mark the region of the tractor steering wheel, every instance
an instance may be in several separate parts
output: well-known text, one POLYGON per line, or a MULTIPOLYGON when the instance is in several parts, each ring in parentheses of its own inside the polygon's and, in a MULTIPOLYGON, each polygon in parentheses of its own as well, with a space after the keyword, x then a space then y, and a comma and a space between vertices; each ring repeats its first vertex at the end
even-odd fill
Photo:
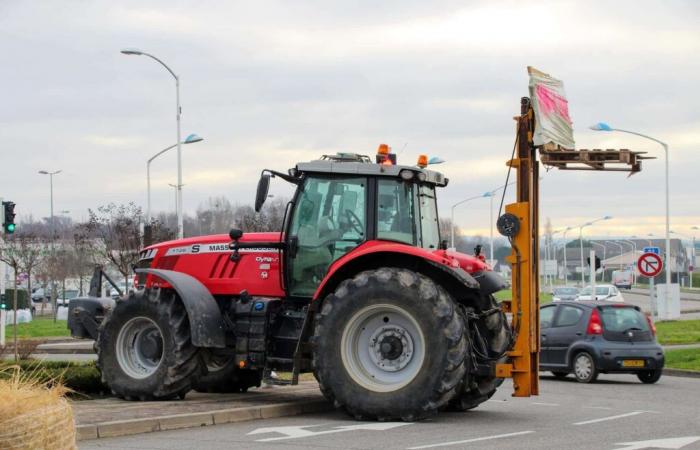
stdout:
POLYGON ((360 235, 364 235, 364 231, 362 225, 362 221, 358 218, 354 212, 346 208, 344 212, 347 217, 352 229, 360 235))

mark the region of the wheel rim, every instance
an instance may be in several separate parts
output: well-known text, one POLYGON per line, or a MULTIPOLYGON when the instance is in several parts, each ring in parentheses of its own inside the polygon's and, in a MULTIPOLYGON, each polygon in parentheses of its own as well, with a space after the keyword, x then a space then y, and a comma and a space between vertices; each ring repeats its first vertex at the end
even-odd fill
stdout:
POLYGON ((163 340, 161 330, 154 321, 146 317, 136 317, 129 320, 119 331, 116 344, 116 353, 120 367, 128 376, 138 379, 146 378, 156 372, 163 359, 163 340))
POLYGON ((390 392, 402 388, 414 379, 422 366, 425 354, 425 339, 421 329, 416 320, 403 308, 388 304, 379 304, 366 307, 354 314, 345 327, 341 339, 341 355, 344 366, 352 379, 360 385, 370 390, 378 392, 390 392))
POLYGON ((586 379, 590 377, 593 369, 592 365, 592 361, 590 359, 587 355, 580 355, 576 358, 575 365, 575 372, 577 377, 581 379, 586 379))

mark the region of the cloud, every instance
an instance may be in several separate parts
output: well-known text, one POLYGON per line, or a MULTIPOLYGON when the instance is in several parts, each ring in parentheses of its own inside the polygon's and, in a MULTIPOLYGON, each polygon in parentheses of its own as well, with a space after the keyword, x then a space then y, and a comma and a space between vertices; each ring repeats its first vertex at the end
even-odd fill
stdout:
MULTIPOLYGON (((601 120, 658 137, 671 144, 671 204, 676 224, 700 222, 694 189, 700 137, 697 116, 700 36, 697 32, 698 7, 694 3, 618 2, 476 2, 442 1, 241 2, 133 1, 114 3, 48 2, 0 3, 0 45, 6 69, 0 72, 0 82, 5 89, 0 116, 0 176, 3 180, 1 196, 17 201, 20 214, 48 215, 48 182, 35 172, 58 167, 65 171, 55 179, 55 205, 80 219, 88 208, 110 201, 145 201, 145 162, 150 156, 175 142, 175 91, 173 78, 152 59, 119 54, 123 47, 138 47, 163 59, 181 77, 182 135, 198 132, 206 141, 183 148, 184 207, 190 212, 209 196, 227 194, 235 202, 250 202, 258 175, 264 167, 285 170, 300 161, 343 150, 371 154, 382 141, 399 151, 399 161, 412 163, 420 152, 440 156, 448 161, 439 167, 452 181, 438 194, 443 215, 460 199, 479 194, 504 182, 520 97, 527 94, 526 65, 533 65, 565 80, 579 148, 630 148, 663 156, 655 143, 626 135, 587 131, 588 124, 601 120)), ((620 229, 638 224, 656 229, 663 214, 663 159, 645 162, 643 172, 627 180, 623 174, 549 173, 543 185, 542 212, 557 226, 611 212, 632 222, 618 222, 620 229)), ((153 202, 155 210, 171 208, 176 168, 174 151, 153 163, 153 202)), ((489 201, 472 203, 456 212, 459 223, 465 230, 489 228, 489 201)), ((288 194, 288 186, 273 183, 273 190, 288 194)))

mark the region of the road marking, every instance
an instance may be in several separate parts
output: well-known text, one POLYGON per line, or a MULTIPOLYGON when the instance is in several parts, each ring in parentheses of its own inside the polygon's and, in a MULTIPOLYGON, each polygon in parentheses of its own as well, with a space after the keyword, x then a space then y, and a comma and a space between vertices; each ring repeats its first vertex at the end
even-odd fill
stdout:
POLYGON ((626 447, 615 449, 618 450, 639 450, 649 448, 674 449, 679 449, 700 440, 700 436, 690 436, 686 437, 682 437, 653 440, 632 442, 618 443, 614 445, 618 446, 622 445, 626 447))
POLYGON ((612 416, 596 419, 574 423, 573 425, 584 425, 596 423, 628 417, 642 414, 646 411, 636 411, 632 412, 618 415, 612 416))
POLYGON ((274 433, 284 434, 285 436, 261 439, 255 441, 258 442, 266 442, 289 439, 293 439, 338 433, 343 432, 361 430, 382 431, 413 424, 404 422, 384 422, 382 423, 367 423, 345 426, 337 426, 330 430, 316 432, 308 430, 305 428, 317 427, 322 425, 293 426, 271 427, 258 428, 246 434, 251 435, 274 433))
POLYGON ((447 442, 410 447, 406 450, 414 450, 430 448, 462 444, 483 441, 487 440, 503 438, 516 436, 534 433, 534 431, 522 431, 518 432, 498 435, 488 436, 483 437, 464 440, 447 442))
POLYGON ((548 406, 555 407, 560 405, 555 403, 537 402, 532 402, 530 403, 534 405, 544 406, 548 406))

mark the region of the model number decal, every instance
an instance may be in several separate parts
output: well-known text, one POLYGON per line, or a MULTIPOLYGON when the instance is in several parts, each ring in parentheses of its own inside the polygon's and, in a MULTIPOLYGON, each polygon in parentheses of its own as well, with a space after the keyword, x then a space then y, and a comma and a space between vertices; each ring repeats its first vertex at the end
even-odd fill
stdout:
MULTIPOLYGON (((174 247, 167 250, 165 256, 181 255, 188 254, 215 253, 232 252, 228 243, 216 243, 214 244, 194 244, 186 246, 174 247)), ((260 247, 261 248, 248 248, 239 250, 240 253, 262 253, 277 252, 277 249, 260 247)))

